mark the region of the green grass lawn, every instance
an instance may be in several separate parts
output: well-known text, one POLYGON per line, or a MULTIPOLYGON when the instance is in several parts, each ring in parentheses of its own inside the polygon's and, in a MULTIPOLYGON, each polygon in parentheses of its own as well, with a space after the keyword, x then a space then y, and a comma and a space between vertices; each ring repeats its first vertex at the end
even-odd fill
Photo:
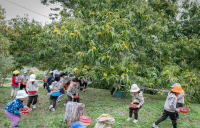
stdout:
MULTIPOLYGON (((151 128, 153 122, 160 118, 163 112, 164 108, 164 103, 167 96, 156 95, 152 95, 144 94, 145 102, 139 112, 139 120, 137 124, 133 124, 132 121, 127 122, 126 120, 129 114, 129 108, 128 106, 132 99, 121 99, 110 96, 110 92, 107 90, 103 90, 90 88, 85 92, 80 92, 81 99, 80 102, 85 104, 86 116, 90 116, 92 119, 92 124, 87 128, 93 128, 97 122, 95 120, 102 114, 109 114, 115 118, 115 122, 112 128, 129 128, 133 127, 140 128, 151 128)), ((66 95, 62 97, 62 101, 57 103, 57 107, 55 112, 50 112, 48 109, 49 105, 49 95, 46 95, 47 93, 46 89, 43 89, 41 82, 40 86, 38 103, 36 104, 37 108, 30 113, 22 115, 22 117, 18 123, 21 128, 41 128, 45 127, 45 128, 49 127, 54 128, 67 127, 66 124, 62 122, 64 116, 65 110, 64 102, 68 99, 66 95)), ((177 121, 179 128, 200 128, 200 104, 191 104, 192 110, 188 113, 184 114, 180 113, 181 120, 177 121)), ((10 126, 12 122, 5 114, 5 105, 9 102, 13 100, 8 97, 10 97, 11 87, 9 85, 0 88, 0 128, 5 128, 10 126)), ((159 125, 160 128, 171 128, 172 124, 170 120, 166 120, 159 125)), ((28 98, 24 103, 25 107, 26 106, 28 98)))

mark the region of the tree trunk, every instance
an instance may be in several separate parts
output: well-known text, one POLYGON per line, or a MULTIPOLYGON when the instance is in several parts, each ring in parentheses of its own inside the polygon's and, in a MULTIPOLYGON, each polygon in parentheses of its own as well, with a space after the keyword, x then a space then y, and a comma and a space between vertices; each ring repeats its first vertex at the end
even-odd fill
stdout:
POLYGON ((63 122, 64 120, 64 122, 67 121, 67 124, 70 128, 72 124, 77 121, 80 121, 80 116, 85 116, 85 105, 82 103, 72 102, 68 102, 66 105, 66 109, 65 114, 63 122))

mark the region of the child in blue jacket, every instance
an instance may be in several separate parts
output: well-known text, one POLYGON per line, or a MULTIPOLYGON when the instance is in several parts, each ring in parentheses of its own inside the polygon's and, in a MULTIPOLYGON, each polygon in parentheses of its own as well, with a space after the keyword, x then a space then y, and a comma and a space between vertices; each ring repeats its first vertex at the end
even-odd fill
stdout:
POLYGON ((5 114, 13 120, 13 122, 11 126, 11 128, 18 127, 20 127, 17 125, 17 121, 18 123, 20 116, 21 118, 19 110, 22 108, 24 108, 23 102, 26 97, 28 96, 24 90, 19 90, 21 91, 18 91, 15 99, 14 100, 14 101, 8 103, 5 107, 5 114))

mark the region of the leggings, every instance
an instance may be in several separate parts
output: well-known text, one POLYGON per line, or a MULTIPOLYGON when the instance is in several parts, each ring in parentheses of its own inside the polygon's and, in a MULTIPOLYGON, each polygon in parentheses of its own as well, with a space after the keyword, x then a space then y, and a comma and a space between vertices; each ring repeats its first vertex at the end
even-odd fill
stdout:
POLYGON ((50 104, 51 106, 53 103, 53 108, 57 107, 56 106, 56 101, 58 98, 58 96, 54 96, 50 95, 50 104))
POLYGON ((83 88, 84 86, 86 90, 87 87, 87 83, 83 82, 83 88))
POLYGON ((38 95, 34 95, 36 96, 27 96, 29 97, 27 106, 30 108, 31 103, 33 105, 35 105, 37 102, 38 95))
POLYGON ((44 89, 47 88, 47 83, 44 83, 43 85, 44 89))
POLYGON ((19 120, 19 118, 22 116, 18 115, 13 115, 10 113, 6 111, 5 114, 13 120, 13 122, 11 126, 11 128, 15 126, 19 120))
POLYGON ((133 110, 134 112, 134 119, 138 120, 138 112, 141 107, 140 108, 132 109, 134 108, 129 108, 129 117, 132 118, 133 110))
POLYGON ((19 88, 13 89, 15 88, 12 88, 11 95, 11 97, 16 97, 16 96, 18 89, 19 88))

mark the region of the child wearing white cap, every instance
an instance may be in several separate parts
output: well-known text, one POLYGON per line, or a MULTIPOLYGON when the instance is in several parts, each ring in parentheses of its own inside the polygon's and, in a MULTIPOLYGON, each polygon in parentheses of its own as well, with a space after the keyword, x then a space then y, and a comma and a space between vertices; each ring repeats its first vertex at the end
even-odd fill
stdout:
POLYGON ((134 116, 135 120, 134 118, 133 123, 137 123, 138 119, 138 112, 139 110, 142 106, 144 102, 143 94, 141 93, 139 87, 135 84, 134 83, 131 87, 130 92, 134 93, 133 94, 133 100, 131 104, 135 104, 138 105, 137 108, 133 109, 134 108, 129 108, 129 118, 126 120, 129 121, 132 119, 132 114, 134 110, 134 116))
POLYGON ((28 81, 27 71, 25 69, 23 72, 23 76, 22 74, 20 81, 21 80, 20 89, 21 91, 24 87, 26 92, 26 85, 28 81))
POLYGON ((30 80, 28 82, 26 86, 26 91, 27 89, 29 99, 28 102, 27 107, 31 108, 30 107, 31 103, 34 110, 36 108, 35 104, 37 103, 38 93, 39 86, 37 81, 35 81, 36 77, 35 74, 31 74, 30 76, 30 80), (31 93, 28 91, 36 91, 36 93, 31 93))
POLYGON ((11 128, 18 127, 20 126, 17 125, 17 121, 18 123, 20 116, 21 118, 19 110, 22 108, 24 108, 23 102, 26 97, 28 96, 24 90, 19 90, 21 91, 18 91, 15 99, 14 100, 14 101, 8 103, 5 107, 5 114, 10 118, 14 121, 13 122, 11 126, 11 128))

